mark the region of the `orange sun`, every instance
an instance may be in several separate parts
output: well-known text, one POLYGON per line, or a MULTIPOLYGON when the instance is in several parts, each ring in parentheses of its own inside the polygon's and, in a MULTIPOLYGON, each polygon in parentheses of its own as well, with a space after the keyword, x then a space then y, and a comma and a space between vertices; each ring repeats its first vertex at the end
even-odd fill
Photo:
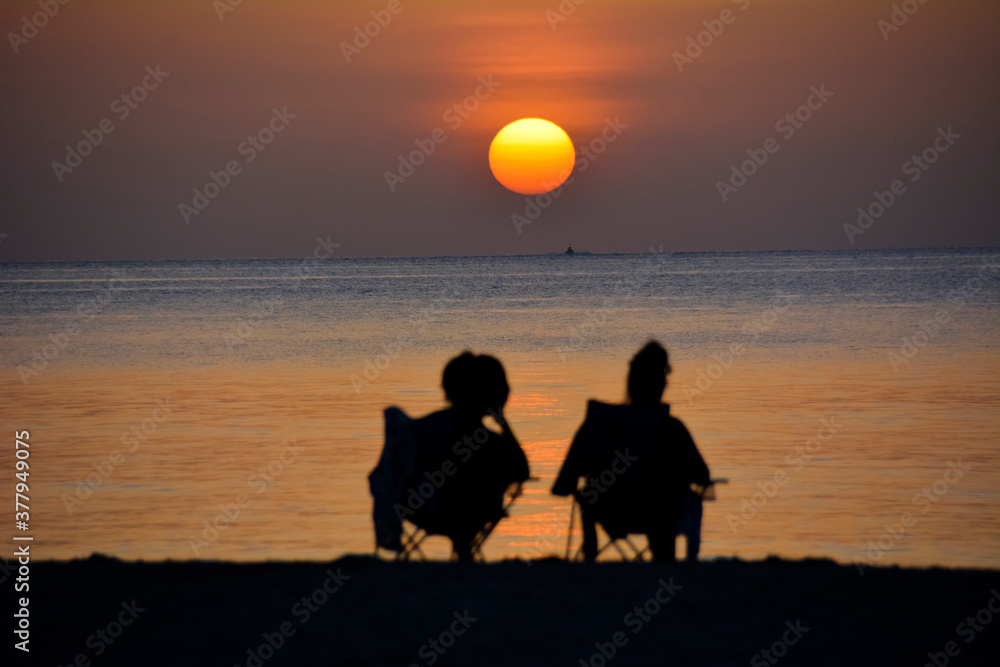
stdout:
POLYGON ((575 150, 567 133, 552 122, 537 118, 525 118, 508 124, 500 130, 492 141, 489 151, 489 162, 492 173, 501 184, 512 191, 528 195, 541 194, 557 188, 569 177, 575 162, 575 150))

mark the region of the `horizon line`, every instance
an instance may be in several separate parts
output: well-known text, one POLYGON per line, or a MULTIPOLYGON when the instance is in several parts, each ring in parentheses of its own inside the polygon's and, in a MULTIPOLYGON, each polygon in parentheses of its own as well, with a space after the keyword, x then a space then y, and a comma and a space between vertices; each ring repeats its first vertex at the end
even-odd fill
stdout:
MULTIPOLYGON (((224 257, 206 258, 116 259, 0 259, 0 265, 13 264, 54 263, 80 263, 143 262, 152 263, 167 262, 272 261, 315 259, 326 261, 335 260, 356 260, 411 259, 448 259, 508 257, 535 257, 564 256, 566 251, 551 251, 542 253, 518 253, 485 255, 479 254, 444 255, 373 255, 313 257, 296 256, 274 257, 224 257)), ((868 248, 813 248, 734 250, 701 250, 663 251, 663 255, 768 253, 907 251, 943 250, 979 250, 996 249, 1000 252, 1000 244, 971 246, 962 245, 916 246, 884 246, 868 248)), ((572 255, 595 256, 638 255, 650 254, 648 251, 600 252, 585 250, 576 250, 572 255)))

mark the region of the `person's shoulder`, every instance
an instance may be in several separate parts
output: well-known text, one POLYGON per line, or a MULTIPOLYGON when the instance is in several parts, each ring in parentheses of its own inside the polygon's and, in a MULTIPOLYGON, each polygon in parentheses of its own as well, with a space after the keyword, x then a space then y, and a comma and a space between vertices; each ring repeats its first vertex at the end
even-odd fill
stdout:
POLYGON ((689 432, 686 426, 682 420, 671 413, 665 418, 669 429, 674 432, 689 434, 689 432))
POLYGON ((441 410, 436 411, 415 419, 414 421, 421 424, 428 424, 449 423, 456 420, 455 411, 449 407, 441 410))
POLYGON ((442 435, 454 431, 458 421, 457 417, 452 409, 445 409, 430 413, 420 418, 414 419, 413 424, 418 433, 430 435, 442 435))

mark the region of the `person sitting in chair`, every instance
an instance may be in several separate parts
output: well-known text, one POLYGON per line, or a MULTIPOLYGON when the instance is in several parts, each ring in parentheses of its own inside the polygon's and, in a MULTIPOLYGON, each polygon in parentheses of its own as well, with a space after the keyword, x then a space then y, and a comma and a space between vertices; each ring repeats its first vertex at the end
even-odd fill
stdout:
POLYGON ((412 421, 414 452, 412 472, 402 485, 406 491, 397 508, 403 508, 404 517, 430 534, 445 535, 451 539, 455 555, 461 560, 473 559, 475 537, 488 525, 493 525, 504 516, 504 497, 510 485, 525 482, 529 477, 529 468, 526 456, 503 416, 503 408, 509 396, 509 387, 503 365, 495 358, 466 351, 448 362, 444 370, 442 384, 449 407, 412 421), (482 420, 490 414, 501 428, 500 433, 488 428, 482 420))
MULTIPOLYGON (((691 497, 690 485, 710 486, 709 470, 684 424, 669 414, 669 405, 661 402, 671 368, 666 350, 656 341, 650 341, 631 359, 627 382, 628 405, 620 406, 589 401, 586 419, 576 434, 552 489, 553 495, 575 495, 580 503, 583 527, 583 553, 586 560, 593 561, 598 555, 596 524, 600 524, 613 540, 632 534, 646 534, 654 560, 675 560, 675 538, 683 524, 693 524, 684 514, 685 509, 700 512, 700 499, 691 497), (582 489, 577 489, 580 476, 588 478, 582 489)), ((688 558, 697 557, 698 538, 688 526, 688 558)))

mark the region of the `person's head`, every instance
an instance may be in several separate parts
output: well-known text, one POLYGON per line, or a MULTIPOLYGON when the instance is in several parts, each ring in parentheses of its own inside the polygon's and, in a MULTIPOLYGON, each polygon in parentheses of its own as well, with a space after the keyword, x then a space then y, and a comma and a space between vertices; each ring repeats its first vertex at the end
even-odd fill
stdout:
POLYGON ((480 355, 476 358, 478 374, 478 393, 483 413, 491 411, 500 412, 508 400, 510 391, 504 367, 498 359, 489 355, 480 355))
POLYGON ((499 411, 505 404, 509 396, 509 387, 503 366, 496 358, 488 355, 476 355, 469 351, 465 351, 448 362, 443 373, 442 384, 447 399, 456 410, 479 416, 485 415, 490 409, 499 411))
POLYGON ((651 340, 635 354, 630 362, 627 383, 628 402, 632 405, 655 405, 660 403, 667 383, 667 376, 671 371, 667 350, 655 340, 651 340))

